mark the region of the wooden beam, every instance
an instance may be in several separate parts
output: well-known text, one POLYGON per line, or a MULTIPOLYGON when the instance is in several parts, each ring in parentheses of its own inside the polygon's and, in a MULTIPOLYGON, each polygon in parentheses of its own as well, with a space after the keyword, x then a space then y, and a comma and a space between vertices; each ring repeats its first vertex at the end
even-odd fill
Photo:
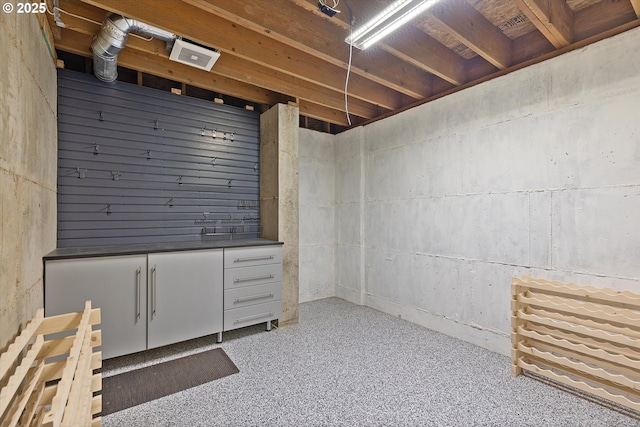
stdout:
POLYGON ((631 4, 635 12, 637 17, 640 18, 640 0, 630 0, 631 2, 631 4))
POLYGON ((420 30, 415 28, 404 28, 403 33, 404 37, 391 37, 381 44, 381 48, 400 59, 423 69, 455 85, 461 85, 467 80, 464 65, 464 59, 420 30))
MULTIPOLYGON (((555 50, 554 46, 538 31, 533 31, 512 40, 512 63, 515 65, 527 61, 555 50)), ((465 68, 467 70, 469 81, 473 81, 495 73, 499 70, 479 56, 467 60, 465 68)))
MULTIPOLYGON (((220 57, 214 68, 215 72, 220 75, 245 82, 253 82, 257 85, 277 92, 281 92, 302 99, 308 100, 324 106, 345 112, 344 94, 329 90, 306 80, 302 80, 288 74, 266 67, 262 67, 244 59, 237 57, 226 55, 220 57)), ((367 118, 374 117, 386 110, 351 96, 349 96, 349 110, 359 116, 367 118)))
POLYGON ((448 0, 436 4, 427 11, 447 28, 451 35, 477 53, 494 66, 500 69, 504 69, 511 65, 511 40, 465 0, 448 0))
POLYGON ((576 42, 594 36, 614 28, 620 26, 630 23, 638 19, 636 12, 630 2, 624 1, 604 1, 585 8, 576 13, 574 17, 575 28, 574 29, 576 42))
MULTIPOLYGON (((125 49, 118 54, 118 65, 216 92, 222 92, 228 95, 254 102, 272 105, 281 101, 281 95, 277 93, 301 93, 301 98, 329 109, 345 111, 344 97, 304 81, 300 81, 290 76, 281 74, 241 59, 228 56, 220 58, 213 69, 217 72, 208 72, 169 60, 167 52, 162 49, 163 42, 156 40, 149 42, 134 38, 130 38, 125 49), (248 84, 251 80, 256 84, 248 84)), ((62 38, 58 44, 59 49, 88 57, 93 56, 90 48, 91 36, 65 29, 62 38)), ((349 99, 349 109, 353 114, 365 118, 373 118, 382 112, 377 107, 355 99, 349 99)), ((333 123, 342 113, 322 118, 333 123)))
MULTIPOLYGON (((433 74, 455 85, 463 84, 466 80, 464 65, 464 59, 421 31, 409 25, 403 29, 404 38, 389 38, 382 41, 377 44, 380 50, 385 51, 398 58, 416 67, 433 74)), ((354 16, 357 20, 370 13, 372 2, 368 0, 349 0, 349 4, 353 11, 354 16)), ((318 10, 318 4, 316 0, 289 0, 304 8, 317 14, 321 14, 318 10)), ((345 9, 344 12, 331 18, 331 22, 337 23, 345 29, 349 28, 349 14, 345 9)), ((375 46, 364 52, 376 52, 375 46)))
MULTIPOLYGON (((294 4, 289 0, 271 0, 267 2, 260 0, 245 0, 241 2, 230 2, 226 0, 184 0, 185 2, 228 20, 249 28, 277 41, 301 50, 329 62, 346 70, 348 66, 349 46, 343 41, 348 33, 348 25, 338 20, 332 22, 294 4), (342 23, 336 28, 336 23, 342 23)), ((420 69, 396 60, 386 52, 381 51, 375 55, 360 55, 358 51, 353 54, 351 72, 371 80, 416 99, 422 99, 431 93, 430 83, 431 75, 420 69)))
MULTIPOLYGON (((139 77, 144 72, 150 74, 214 91, 224 90, 229 95, 259 103, 274 104, 279 102, 280 94, 209 73, 146 52, 134 48, 121 51, 118 58, 119 65, 139 71, 139 77)), ((65 28, 61 32, 62 36, 57 46, 60 50, 87 57, 93 57, 90 49, 91 37, 65 28)), ((129 39, 130 44, 136 43, 129 39)))
MULTIPOLYGON (((187 84, 223 93, 243 99, 270 105, 281 102, 280 95, 273 97, 268 101, 256 99, 253 94, 258 84, 276 92, 294 94, 300 89, 304 90, 304 99, 329 109, 333 108, 340 110, 336 116, 330 115, 322 119, 333 123, 342 124, 334 118, 344 116, 344 93, 336 94, 321 87, 311 85, 305 81, 299 81, 289 76, 282 76, 278 73, 241 59, 230 57, 225 55, 219 59, 211 73, 202 72, 191 67, 186 68, 192 81, 186 81, 187 84), (236 86, 245 83, 250 85, 249 91, 227 90, 221 86, 212 90, 208 80, 214 76, 210 74, 218 74, 220 82, 228 81, 234 81, 236 86), (325 92, 329 93, 328 97, 321 95, 325 92), (198 79, 205 79, 201 83, 198 79)), ((136 50, 167 59, 169 55, 165 48, 165 43, 158 40, 148 41, 134 37, 128 37, 127 46, 119 55, 131 48, 136 50)), ((69 16, 65 19, 67 26, 75 31, 66 33, 68 38, 73 36, 74 32, 91 37, 99 31, 100 26, 88 21, 69 16)), ((98 22, 96 18, 104 13, 97 8, 75 1, 69 2, 65 1, 64 6, 67 11, 89 18, 93 21, 98 22)), ((384 111, 372 105, 350 97, 349 104, 350 110, 356 117, 371 118, 384 111)), ((76 53, 83 55, 88 55, 91 38, 83 37, 86 48, 75 46, 76 53)), ((141 59, 142 64, 129 63, 126 67, 138 70, 149 68, 148 59, 141 59)), ((147 73, 178 81, 182 81, 172 74, 156 74, 149 72, 147 73)), ((180 64, 173 62, 165 62, 166 66, 162 69, 173 67, 180 64)), ((119 64, 124 65, 121 61, 119 56, 119 64)), ((62 46, 68 47, 68 43, 62 46)), ((324 112, 320 111, 316 116, 324 112)))
POLYGON ((507 69, 503 70, 499 70, 493 73, 482 76, 461 86, 454 87, 443 91, 437 90, 435 95, 429 98, 407 106, 399 110, 393 111, 379 116, 371 120, 359 124, 363 126, 376 122, 400 113, 407 110, 433 101, 481 83, 490 80, 544 61, 577 49, 580 49, 604 39, 612 37, 640 26, 640 20, 635 19, 587 38, 577 41, 566 47, 559 49, 554 49, 545 54, 541 54, 523 62, 516 63, 507 69))
POLYGON ((573 12, 567 4, 565 0, 515 0, 515 3, 519 8, 530 20, 539 31, 557 48, 565 47, 572 43, 574 39, 574 33, 573 29, 574 21, 573 12))
MULTIPOLYGON (((299 100, 298 104, 299 108, 299 112, 301 116, 308 117, 343 126, 349 126, 345 112, 327 108, 309 101, 303 100, 299 100)), ((352 123, 360 123, 364 121, 362 117, 351 116, 352 123)))
MULTIPOLYGON (((325 62, 309 54, 266 37, 262 34, 209 13, 203 13, 201 9, 178 0, 164 0, 160 5, 154 0, 141 0, 124 2, 120 0, 82 0, 87 3, 132 18, 186 37, 199 43, 219 49, 223 52, 222 57, 233 56, 293 77, 340 93, 344 91, 345 75, 343 68, 325 62)), ((352 97, 387 109, 400 108, 403 100, 400 93, 355 74, 350 81, 349 92, 352 97)))

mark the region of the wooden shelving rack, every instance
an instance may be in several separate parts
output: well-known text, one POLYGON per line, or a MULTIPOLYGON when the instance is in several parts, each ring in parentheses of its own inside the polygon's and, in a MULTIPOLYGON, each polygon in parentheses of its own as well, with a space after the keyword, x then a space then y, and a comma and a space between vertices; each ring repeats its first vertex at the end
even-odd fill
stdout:
POLYGON ((0 357, 0 380, 3 387, 0 392, 0 426, 45 426, 49 427, 68 426, 101 426, 101 419, 98 415, 101 411, 101 394, 95 394, 101 390, 102 380, 101 374, 93 371, 101 367, 101 353, 94 349, 101 344, 101 331, 93 328, 100 323, 100 310, 91 308, 91 302, 87 300, 84 311, 45 318, 43 309, 38 310, 35 316, 0 357))
POLYGON ((512 279, 512 375, 517 376, 525 370, 562 384, 623 406, 634 411, 640 411, 640 295, 630 292, 535 279, 525 276, 512 279))

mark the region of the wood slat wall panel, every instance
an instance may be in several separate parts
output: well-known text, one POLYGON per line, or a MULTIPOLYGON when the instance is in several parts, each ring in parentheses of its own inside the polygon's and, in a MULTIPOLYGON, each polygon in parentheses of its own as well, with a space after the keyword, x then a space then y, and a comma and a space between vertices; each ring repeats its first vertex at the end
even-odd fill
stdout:
POLYGON ((87 246, 248 237, 259 237, 259 113, 124 83, 105 84, 90 76, 61 69, 58 76, 58 142, 58 247, 87 246))

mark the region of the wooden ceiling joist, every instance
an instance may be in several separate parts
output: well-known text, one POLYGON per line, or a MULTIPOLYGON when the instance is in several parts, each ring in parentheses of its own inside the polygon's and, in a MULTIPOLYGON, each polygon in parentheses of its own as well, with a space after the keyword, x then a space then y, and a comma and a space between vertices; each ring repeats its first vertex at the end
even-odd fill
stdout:
POLYGON ((640 18, 640 0, 631 0, 631 3, 633 8, 635 12, 637 17, 640 18))
MULTIPOLYGON (((319 105, 340 111, 345 111, 344 98, 337 96, 317 97, 318 88, 304 86, 309 84, 303 81, 296 81, 288 76, 275 76, 269 71, 265 70, 266 77, 261 79, 255 65, 237 58, 220 58, 220 64, 216 63, 216 72, 207 72, 168 59, 168 54, 163 47, 164 43, 160 41, 147 42, 131 37, 127 44, 128 49, 123 49, 118 56, 118 63, 122 66, 209 90, 219 92, 250 101, 272 105, 281 101, 278 93, 287 93, 292 87, 310 98, 322 101, 319 105), (260 89, 273 85, 266 80, 280 83, 275 90, 260 89), (243 82, 241 74, 249 75, 243 80, 254 80, 258 85, 243 82), (244 62, 243 64, 224 65, 229 61, 244 62)), ((92 36, 79 33, 73 36, 68 35, 71 30, 63 29, 63 37, 57 44, 60 49, 80 55, 90 57, 92 53, 88 47, 92 36)), ((372 118, 380 113, 375 106, 350 99, 349 109, 352 114, 365 118, 372 118)), ((334 123, 339 115, 330 114, 325 120, 334 123)), ((323 119, 317 113, 318 119, 323 119)))
MULTIPOLYGON (((202 13, 202 10, 179 0, 164 0, 160 3, 154 0, 140 0, 124 2, 120 0, 82 0, 87 3, 125 16, 143 21, 148 19, 151 10, 153 18, 152 25, 191 39, 197 42, 220 50, 225 54, 242 58, 257 64, 294 77, 339 92, 343 91, 345 79, 344 69, 327 63, 305 52, 283 44, 245 27, 211 14, 202 13)), ((353 97, 386 109, 401 108, 403 98, 396 91, 355 74, 350 81, 350 93, 353 97)))
POLYGON ((448 0, 444 2, 438 3, 432 8, 428 12, 447 28, 452 35, 465 45, 472 49, 486 60, 499 69, 506 69, 511 63, 511 40, 475 9, 464 0, 448 0))
MULTIPOLYGON (((342 126, 349 126, 349 123, 345 112, 344 112, 329 108, 303 100, 299 100, 298 104, 300 113, 301 115, 320 120, 330 123, 342 126)), ((351 123, 355 125, 359 124, 365 121, 365 119, 350 114, 351 123)))
MULTIPOLYGON (((349 49, 344 40, 348 30, 336 31, 336 25, 316 15, 307 16, 306 10, 293 4, 288 0, 271 0, 267 2, 260 0, 245 0, 241 2, 230 2, 226 0, 183 0, 187 3, 223 18, 247 27, 266 36, 329 62, 346 70, 348 66, 349 49), (309 26, 309 19, 313 19, 313 25, 309 26)), ((420 69, 390 60, 389 55, 380 51, 373 55, 353 55, 351 72, 391 88, 410 97, 419 99, 429 95, 431 91, 429 74, 420 69), (380 68, 381 63, 386 65, 380 68)))
MULTIPOLYGON (((279 102, 280 97, 278 93, 221 76, 212 74, 203 79, 202 73, 208 74, 201 70, 178 63, 151 53, 136 49, 124 49, 118 56, 119 65, 152 75, 199 87, 215 92, 219 92, 224 88, 226 94, 258 103, 270 105, 279 102)), ((91 58, 92 52, 87 47, 85 38, 87 37, 91 40, 90 36, 84 35, 80 37, 78 32, 73 36, 68 35, 71 31, 65 27, 61 31, 62 36, 57 46, 60 50, 91 58)))
POLYGON ((626 0, 618 1, 605 0, 583 9, 574 15, 574 27, 575 41, 579 41, 588 38, 604 33, 611 29, 622 26, 628 23, 638 22, 638 18, 630 1, 626 0))
MULTIPOLYGON (((157 40, 145 41, 131 34, 118 59, 119 64, 138 72, 153 75, 266 106, 295 101, 306 124, 328 132, 349 125, 346 110, 353 125, 364 124, 430 101, 636 27, 640 25, 640 0, 444 0, 367 50, 352 49, 343 41, 351 28, 353 15, 355 29, 394 0, 345 0, 338 3, 324 0, 341 11, 332 18, 319 11, 318 0, 162 0, 59 0, 60 8, 83 18, 61 13, 65 29, 56 27, 51 16, 47 15, 54 34, 56 49, 90 57, 91 38, 98 33, 106 13, 114 12, 169 31, 193 41, 220 50, 222 54, 210 72, 171 61, 164 43, 157 40)), ((89 73, 90 68, 80 61, 76 66, 89 73)))
MULTIPOLYGON (((466 80, 464 69, 464 62, 462 58, 419 30, 409 26, 401 30, 404 37, 390 37, 378 43, 378 47, 370 48, 374 52, 380 49, 389 53, 396 58, 441 78, 455 85, 463 84, 466 80)), ((353 11, 355 19, 362 21, 359 11, 367 10, 371 5, 370 0, 349 0, 349 4, 353 11)), ((317 15, 323 15, 318 10, 318 2, 314 0, 289 0, 294 3, 317 15)), ((349 15, 346 11, 331 18, 330 22, 346 30, 350 28, 349 15)), ((359 56, 358 50, 354 48, 355 53, 359 56)))
POLYGON ((418 29, 414 28, 409 28, 402 32, 408 37, 398 38, 392 37, 381 44, 381 48, 395 56, 395 57, 431 73, 454 85, 462 85, 467 79, 465 72, 464 59, 418 29))
POLYGON ((514 0, 521 10, 531 21, 542 34, 552 43, 555 48, 560 48, 568 45, 572 43, 574 38, 573 31, 573 12, 567 4, 565 0, 555 0, 551 1, 545 0, 514 0))

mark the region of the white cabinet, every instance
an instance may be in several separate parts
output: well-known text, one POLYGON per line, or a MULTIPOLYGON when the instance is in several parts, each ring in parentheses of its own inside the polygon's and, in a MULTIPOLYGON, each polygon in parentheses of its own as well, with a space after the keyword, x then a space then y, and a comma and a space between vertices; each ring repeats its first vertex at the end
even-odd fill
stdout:
POLYGON ((222 331, 222 320, 223 298, 221 280, 223 273, 223 249, 214 250, 155 253, 148 255, 149 299, 148 322, 148 348, 153 348, 222 331))
POLYGON ((83 310, 85 300, 91 300, 93 306, 101 308, 102 350, 105 359, 203 336, 222 332, 223 290, 223 249, 210 250, 171 252, 124 256, 47 260, 45 267, 45 311, 47 316, 83 310))
POLYGON ((123 256, 54 260, 46 262, 45 279, 45 315, 50 316, 83 310, 85 301, 91 299, 93 307, 101 308, 102 354, 105 359, 139 351, 146 349, 147 343, 147 255, 142 255, 123 256))
POLYGON ((101 253, 83 254, 78 258, 45 257, 45 312, 47 316, 83 310, 85 300, 91 300, 93 306, 101 308, 102 350, 104 359, 115 357, 207 335, 218 334, 217 341, 221 340, 222 332, 264 322, 269 330, 271 321, 280 317, 282 312, 282 249, 280 245, 191 249, 103 257, 101 253))
POLYGON ((224 331, 227 331, 259 323, 266 322, 266 329, 270 329, 271 321, 279 318, 282 313, 282 246, 266 246, 264 247, 252 247, 225 249, 224 260, 224 331))

